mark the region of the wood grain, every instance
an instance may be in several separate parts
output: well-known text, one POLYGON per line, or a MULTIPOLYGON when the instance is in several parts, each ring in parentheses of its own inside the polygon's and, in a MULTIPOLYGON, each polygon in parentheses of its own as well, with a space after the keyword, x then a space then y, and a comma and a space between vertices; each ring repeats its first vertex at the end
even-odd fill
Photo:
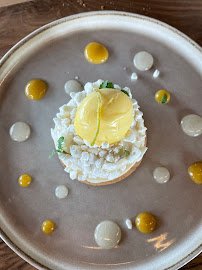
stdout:
POLYGON ((0 0, 0 7, 11 6, 9 5, 14 5, 25 2, 29 1, 31 0, 0 0))
MULTIPOLYGON (((126 11, 141 14, 155 18, 167 23, 175 27, 183 32, 202 46, 202 0, 124 0, 108 1, 102 0, 98 1, 92 0, 42 0, 44 1, 36 0, 38 1, 33 1, 1 8, 0 9, 0 57, 4 55, 11 47, 25 36, 36 29, 45 24, 57 19, 73 14, 101 9, 126 11)), ((35 268, 31 266, 19 257, 0 240, 0 270, 34 270, 35 268)), ((196 258, 185 266, 180 269, 182 270, 202 270, 202 254, 196 258)))

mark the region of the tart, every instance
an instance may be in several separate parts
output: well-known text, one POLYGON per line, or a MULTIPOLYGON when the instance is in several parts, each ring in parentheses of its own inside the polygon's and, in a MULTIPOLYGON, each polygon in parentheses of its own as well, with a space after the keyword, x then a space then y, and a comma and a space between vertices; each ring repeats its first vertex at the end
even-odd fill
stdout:
POLYGON ((59 158, 64 167, 65 172, 69 173, 71 180, 76 179, 84 183, 92 185, 105 185, 115 183, 124 179, 132 173, 140 164, 144 155, 147 150, 146 143, 146 128, 144 124, 143 113, 139 110, 139 106, 136 100, 132 98, 131 90, 128 87, 122 88, 118 85, 101 80, 92 83, 86 83, 83 91, 75 92, 70 93, 71 100, 66 104, 60 107, 59 112, 54 119, 55 127, 51 129, 51 133, 56 149, 54 152, 58 152, 59 158))

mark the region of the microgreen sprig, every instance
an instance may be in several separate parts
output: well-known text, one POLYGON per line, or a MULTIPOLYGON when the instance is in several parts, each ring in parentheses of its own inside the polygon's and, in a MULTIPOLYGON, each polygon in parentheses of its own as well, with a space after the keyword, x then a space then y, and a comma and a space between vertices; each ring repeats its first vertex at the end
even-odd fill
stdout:
POLYGON ((124 157, 128 157, 130 155, 130 151, 126 150, 125 148, 123 153, 124 157))
POLYGON ((107 80, 103 82, 102 82, 99 88, 100 89, 106 88, 110 88, 114 89, 114 86, 112 82, 108 82, 108 80, 107 80))
MULTIPOLYGON (((100 89, 109 88, 114 89, 114 84, 112 82, 108 82, 108 80, 104 80, 106 81, 102 82, 99 88, 100 89)), ((122 92, 128 96, 129 96, 128 92, 122 89, 121 90, 122 92)))
POLYGON ((60 153, 67 154, 71 155, 70 154, 63 150, 63 146, 64 138, 62 135, 58 140, 58 149, 57 150, 53 150, 53 151, 49 156, 50 159, 55 153, 60 153))
POLYGON ((165 93, 162 97, 161 102, 163 104, 165 104, 167 101, 167 95, 165 93))
POLYGON ((121 90, 122 92, 128 96, 129 96, 128 92, 122 89, 121 90))

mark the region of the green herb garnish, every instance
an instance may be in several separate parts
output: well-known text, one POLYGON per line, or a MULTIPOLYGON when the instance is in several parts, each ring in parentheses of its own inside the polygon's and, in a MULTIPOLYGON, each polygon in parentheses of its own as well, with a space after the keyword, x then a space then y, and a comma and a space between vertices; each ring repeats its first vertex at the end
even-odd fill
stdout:
MULTIPOLYGON (((114 89, 114 86, 112 82, 108 82, 108 80, 107 80, 102 83, 101 84, 99 88, 99 89, 108 88, 114 89)), ((127 95, 128 96, 129 96, 128 92, 122 89, 120 90, 127 95)))
POLYGON ((59 138, 58 141, 58 148, 59 150, 63 150, 62 147, 62 145, 64 141, 64 137, 63 136, 59 138))
MULTIPOLYGON (((114 89, 114 86, 112 82, 108 82, 108 80, 107 80, 102 83, 101 84, 99 88, 100 89, 106 88, 110 88, 114 89)), ((128 92, 125 90, 121 89, 121 91, 127 95, 128 96, 129 96, 128 92)))
POLYGON ((124 157, 128 157, 130 154, 130 152, 129 151, 125 149, 123 153, 124 157))
POLYGON ((106 81, 102 82, 99 88, 100 89, 106 88, 108 81, 107 79, 106 81))
POLYGON ((161 102, 163 104, 165 104, 167 101, 167 95, 165 93, 162 97, 161 102))
POLYGON ((52 155, 49 155, 49 159, 50 158, 56 153, 70 154, 68 153, 67 152, 63 150, 63 145, 62 145, 64 141, 64 137, 63 136, 59 138, 58 141, 58 149, 56 150, 52 150, 54 151, 50 154, 52 155))
POLYGON ((114 89, 114 86, 112 82, 111 82, 107 83, 107 84, 106 88, 110 88, 114 89))
POLYGON ((113 88, 114 90, 114 86, 112 82, 108 82, 108 80, 107 80, 102 83, 101 84, 99 88, 99 89, 108 88, 113 88))
POLYGON ((128 96, 129 96, 128 92, 122 89, 120 90, 127 95, 128 96))

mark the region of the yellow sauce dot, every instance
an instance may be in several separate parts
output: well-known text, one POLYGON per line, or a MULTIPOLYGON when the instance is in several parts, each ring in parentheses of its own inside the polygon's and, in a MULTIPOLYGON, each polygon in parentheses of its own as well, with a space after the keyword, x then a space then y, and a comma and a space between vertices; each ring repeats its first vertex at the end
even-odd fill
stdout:
POLYGON ((156 221, 155 217, 152 214, 144 212, 142 213, 140 213, 136 218, 135 223, 138 230, 143 233, 150 233, 154 231, 156 227, 156 221))
POLYGON ((45 94, 47 90, 47 85, 44 81, 37 79, 33 79, 26 84, 25 89, 25 93, 28 98, 32 100, 38 100, 42 98, 45 94))
POLYGON ((192 164, 191 164, 188 169, 188 172, 190 177, 194 182, 198 184, 202 184, 202 162, 197 162, 192 164))
POLYGON ((28 187, 31 183, 32 180, 30 175, 26 174, 24 174, 20 176, 18 180, 19 185, 23 187, 28 187))
POLYGON ((55 230, 55 226, 54 222, 50 220, 47 220, 43 222, 41 228, 43 233, 44 232, 46 234, 50 234, 55 230))
POLYGON ((168 91, 164 90, 160 90, 156 92, 155 96, 155 100, 159 103, 164 104, 168 103, 170 99, 170 95, 168 91))
POLYGON ((108 52, 107 50, 102 44, 93 42, 91 43, 90 43, 85 47, 84 54, 86 59, 91 63, 96 64, 100 64, 106 62, 108 58, 108 52))

